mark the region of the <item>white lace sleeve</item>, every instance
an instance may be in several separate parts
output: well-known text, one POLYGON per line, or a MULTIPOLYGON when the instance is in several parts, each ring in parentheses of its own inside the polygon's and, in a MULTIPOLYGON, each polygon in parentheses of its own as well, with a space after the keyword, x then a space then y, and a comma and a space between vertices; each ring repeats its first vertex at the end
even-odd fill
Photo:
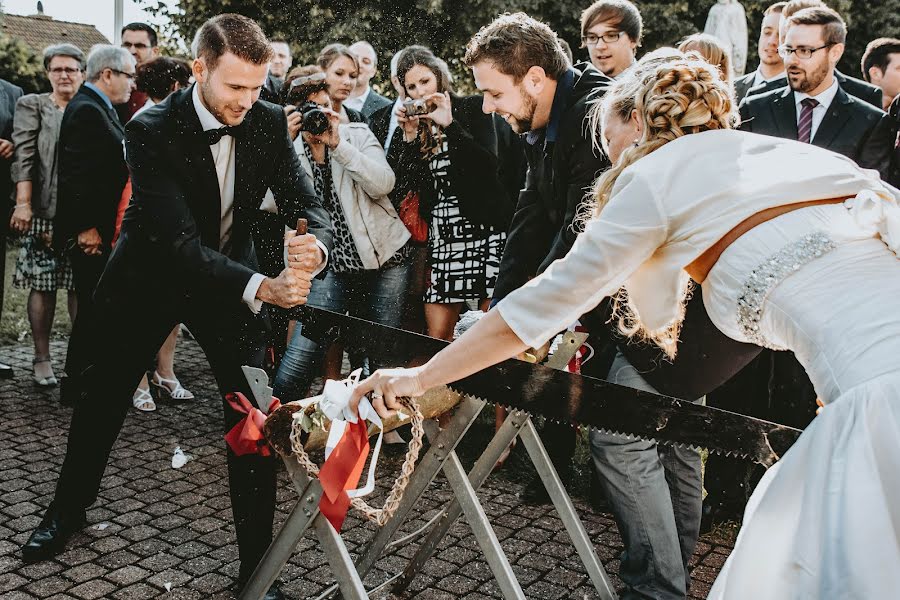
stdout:
POLYGON ((599 218, 590 221, 565 258, 556 261, 542 274, 508 296, 497 305, 502 317, 524 343, 532 347, 538 347, 599 304, 601 300, 617 291, 635 270, 655 252, 666 239, 667 229, 665 216, 647 181, 627 172, 620 176, 613 196, 599 218))

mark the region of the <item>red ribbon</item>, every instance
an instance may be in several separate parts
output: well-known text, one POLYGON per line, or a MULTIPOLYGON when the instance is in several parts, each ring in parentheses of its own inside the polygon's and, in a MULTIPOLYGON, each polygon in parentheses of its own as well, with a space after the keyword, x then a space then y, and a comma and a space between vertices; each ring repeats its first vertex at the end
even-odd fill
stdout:
POLYGON ((346 491, 357 488, 369 451, 368 429, 363 419, 358 419, 356 423, 348 422, 342 437, 325 462, 319 473, 319 479, 324 491, 319 504, 319 509, 336 531, 340 531, 350 505, 350 499, 346 491))
MULTIPOLYGON (((236 412, 247 415, 240 421, 225 435, 225 439, 229 446, 236 455, 256 454, 267 456, 271 455, 271 450, 264 436, 262 429, 266 419, 266 415, 251 403, 247 399, 241 392, 226 394, 225 400, 236 412)), ((273 397, 270 402, 269 413, 281 406, 277 398, 273 397)))

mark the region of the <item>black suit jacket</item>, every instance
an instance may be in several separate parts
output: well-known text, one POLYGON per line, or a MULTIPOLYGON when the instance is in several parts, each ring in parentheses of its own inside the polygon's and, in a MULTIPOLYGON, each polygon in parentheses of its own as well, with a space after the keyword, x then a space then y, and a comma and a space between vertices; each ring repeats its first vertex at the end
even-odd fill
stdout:
POLYGON ((586 63, 579 63, 575 68, 574 86, 565 103, 556 141, 525 145, 528 167, 524 189, 520 193, 501 263, 498 282, 494 292, 494 300, 500 300, 546 269, 552 262, 566 255, 577 237, 576 231, 571 225, 584 197, 599 174, 611 165, 603 152, 594 147, 591 136, 585 134, 585 119, 590 103, 600 97, 612 80, 586 63))
POLYGON ((367 120, 377 111, 384 108, 392 105, 393 101, 386 97, 379 94, 372 89, 369 93, 360 111, 364 118, 367 120))
POLYGON ((370 128, 383 147, 385 146, 388 131, 390 123, 390 119, 393 108, 393 102, 377 110, 367 117, 367 122, 370 128))
POLYGON ((159 295, 181 297, 210 294, 223 302, 240 302, 245 287, 257 269, 251 231, 267 188, 271 188, 285 224, 295 228, 299 216, 308 219, 309 230, 330 249, 332 240, 329 217, 299 161, 288 134, 286 117, 281 107, 261 100, 255 103, 245 118, 240 135, 235 138, 235 181, 232 231, 227 255, 219 251, 221 196, 212 155, 192 102, 192 87, 171 94, 165 101, 139 115, 127 124, 125 142, 133 189, 133 199, 125 213, 120 237, 96 291, 98 298, 113 299, 146 282, 150 275, 166 273, 166 286, 159 288, 159 295))
POLYGON ((97 228, 105 248, 110 247, 114 230, 118 205, 128 176, 123 147, 124 129, 114 109, 109 107, 97 93, 83 85, 66 107, 61 123, 58 147, 58 202, 55 222, 54 243, 59 250, 80 233, 93 228, 97 228))
POLYGON ((870 104, 880 110, 883 106, 882 99, 883 96, 880 88, 864 81, 850 76, 845 75, 836 69, 833 74, 841 87, 850 95, 870 104))
MULTIPOLYGON (((16 103, 23 94, 23 89, 0 78, 0 139, 12 140, 13 121, 16 103)), ((11 194, 13 187, 10 172, 12 158, 8 159, 0 159, 0 208, 6 209, 10 202, 11 194)), ((5 230, 6 225, 0 222, 0 226, 5 230)), ((4 209, 0 214, 7 215, 4 209)), ((0 239, 4 239, 4 235, 0 235, 0 239)))
MULTIPOLYGON (((447 139, 450 164, 448 168, 449 178, 459 201, 462 214, 474 223, 484 226, 485 236, 494 231, 507 231, 515 209, 515 200, 524 181, 526 169, 521 140, 504 120, 494 114, 485 114, 482 110, 483 98, 479 94, 467 97, 452 96, 453 121, 443 132, 447 139)), ((430 209, 435 203, 435 190, 427 158, 423 156, 419 140, 407 143, 402 140, 402 129, 398 127, 388 152, 387 158, 398 178, 391 196, 396 205, 410 191, 419 191, 422 216, 430 220, 430 209)))
MULTIPOLYGON (((872 158, 866 148, 878 123, 887 116, 884 112, 850 95, 839 87, 836 95, 811 141, 815 145, 845 155, 864 167, 880 169, 883 165, 871 164, 872 158)), ((788 86, 765 94, 747 97, 740 105, 741 125, 742 130, 794 140, 798 139, 797 114, 794 94, 788 86)))
POLYGON ((735 96, 738 104, 746 97, 763 93, 786 86, 788 83, 786 77, 783 77, 754 86, 752 85, 756 75, 756 70, 735 80, 734 83, 735 96))

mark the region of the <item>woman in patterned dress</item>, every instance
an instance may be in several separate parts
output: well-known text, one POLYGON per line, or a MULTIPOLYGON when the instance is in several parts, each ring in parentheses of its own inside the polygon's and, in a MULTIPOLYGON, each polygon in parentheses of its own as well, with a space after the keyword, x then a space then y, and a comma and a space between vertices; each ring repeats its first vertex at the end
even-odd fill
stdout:
POLYGON ((34 345, 33 379, 41 387, 51 387, 58 384, 51 363, 49 340, 56 307, 57 290, 68 290, 68 306, 70 317, 74 321, 76 311, 72 270, 67 256, 55 253, 51 247, 57 196, 56 150, 63 113, 68 103, 77 92, 84 79, 84 54, 70 43, 48 46, 44 51, 44 65, 53 90, 49 93, 25 95, 18 101, 15 114, 13 136, 15 151, 12 176, 16 184, 16 200, 10 223, 11 229, 23 235, 13 280, 14 287, 30 290, 27 307, 34 345))
POLYGON ((394 197, 403 197, 409 191, 418 191, 421 217, 428 222, 429 254, 424 310, 428 336, 452 340, 454 326, 466 302, 475 301, 486 311, 497 279, 506 234, 524 178, 525 162, 520 140, 500 117, 482 113, 482 96, 459 97, 452 92, 448 67, 428 49, 420 46, 412 46, 403 50, 398 59, 397 75, 409 99, 424 101, 428 114, 407 117, 405 107, 399 108, 398 121, 403 132, 402 142, 391 145, 388 158, 399 178, 394 197))
MULTIPOLYGON (((396 181, 380 143, 365 123, 340 124, 340 116, 333 108, 325 75, 316 65, 294 69, 285 84, 288 103, 298 106, 311 102, 318 104, 329 120, 328 130, 316 136, 302 124, 294 145, 301 163, 314 182, 317 191, 330 215, 334 234, 334 245, 328 257, 328 269, 324 277, 313 281, 307 305, 352 315, 395 327, 399 327, 410 269, 409 234, 387 196, 396 181)), ((299 325, 294 328, 291 340, 279 367, 274 384, 274 394, 283 400, 293 400, 304 397, 313 379, 319 375, 325 347, 305 337, 299 325)))

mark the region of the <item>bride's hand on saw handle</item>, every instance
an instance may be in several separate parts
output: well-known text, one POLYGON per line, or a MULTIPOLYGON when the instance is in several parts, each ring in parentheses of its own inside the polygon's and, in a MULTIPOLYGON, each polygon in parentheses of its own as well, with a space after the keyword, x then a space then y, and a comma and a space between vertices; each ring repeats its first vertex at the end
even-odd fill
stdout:
POLYGON ((369 394, 373 406, 381 418, 387 418, 393 415, 395 411, 402 407, 397 398, 406 397, 417 397, 423 395, 426 390, 420 378, 422 367, 408 368, 380 369, 356 386, 352 393, 350 400, 350 407, 354 412, 358 412, 359 403, 363 396, 369 394))

